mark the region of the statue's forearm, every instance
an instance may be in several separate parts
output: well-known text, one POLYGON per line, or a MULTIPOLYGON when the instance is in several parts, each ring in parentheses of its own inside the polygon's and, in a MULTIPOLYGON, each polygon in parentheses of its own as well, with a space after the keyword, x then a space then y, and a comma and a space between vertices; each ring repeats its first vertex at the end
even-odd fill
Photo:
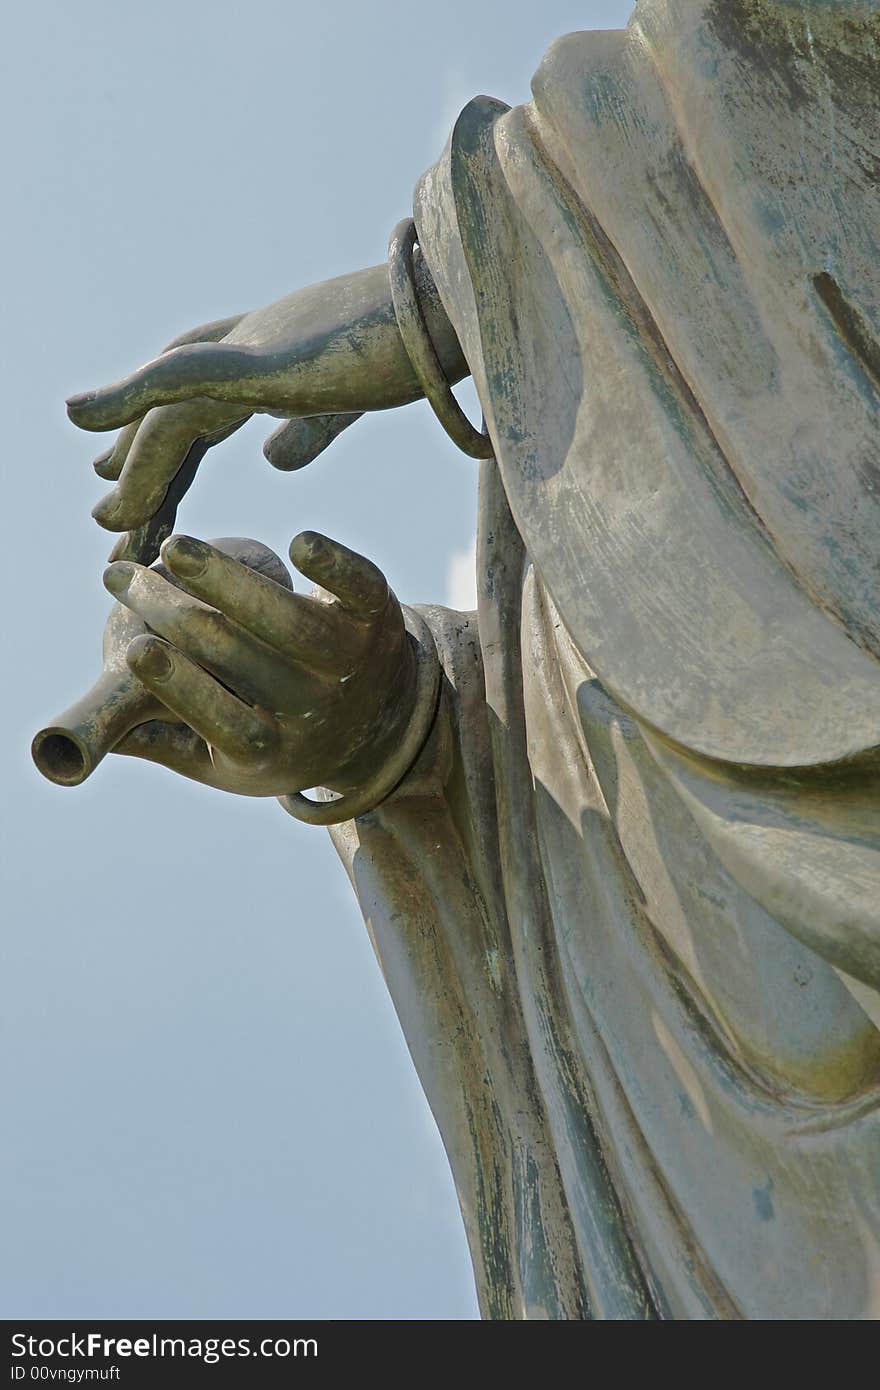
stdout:
MULTIPOLYGON (((266 320, 277 316, 279 343, 279 372, 286 374, 285 395, 295 394, 296 409, 299 414, 379 410, 405 404, 424 394, 400 335, 392 302, 387 265, 382 264, 296 291, 257 316, 247 315, 226 339, 226 343, 271 348, 272 324, 266 320), (297 343, 295 361, 291 363, 285 328, 295 322, 297 343)), ((452 384, 470 372, 425 262, 419 254, 415 259, 416 281, 421 307, 444 373, 452 384)))
POLYGON ((69 417, 83 429, 101 431, 137 423, 100 462, 100 473, 115 480, 115 488, 92 510, 95 519, 109 530, 135 532, 153 526, 113 558, 151 562, 156 556, 158 531, 166 533, 173 523, 174 506, 153 525, 194 444, 203 450, 257 411, 300 421, 320 417, 316 428, 297 426, 272 439, 268 457, 285 469, 303 466, 358 414, 407 404, 428 392, 433 405, 458 410, 447 386, 467 375, 469 368, 425 262, 418 256, 406 261, 407 282, 403 301, 399 277, 392 280, 395 266, 380 265, 302 289, 260 310, 205 326, 176 340, 176 344, 118 383, 68 399, 69 417))

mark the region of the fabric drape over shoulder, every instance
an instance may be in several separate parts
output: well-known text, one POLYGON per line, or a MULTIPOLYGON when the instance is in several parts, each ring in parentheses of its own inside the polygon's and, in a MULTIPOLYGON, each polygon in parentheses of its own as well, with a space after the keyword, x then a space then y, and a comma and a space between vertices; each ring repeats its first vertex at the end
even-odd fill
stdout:
POLYGON ((497 1317, 860 1317, 880 1314, 880 565, 880 384, 878 10, 876 3, 644 0, 626 31, 571 35, 552 47, 533 81, 534 101, 517 109, 480 97, 463 110, 440 162, 420 180, 414 208, 420 243, 473 373, 497 456, 480 474, 479 615, 427 610, 445 675, 440 721, 420 764, 388 804, 336 832, 456 1177, 484 1312, 497 1317))
POLYGON ((425 251, 478 383, 513 514, 573 639, 618 696, 659 731, 700 752, 736 763, 802 766, 839 760, 879 741, 880 570, 875 560, 880 511, 877 393, 880 370, 878 20, 877 5, 657 1, 640 5, 628 31, 569 35, 553 46, 534 79, 534 102, 511 111, 480 98, 462 112, 444 157, 416 190, 416 219, 425 251))

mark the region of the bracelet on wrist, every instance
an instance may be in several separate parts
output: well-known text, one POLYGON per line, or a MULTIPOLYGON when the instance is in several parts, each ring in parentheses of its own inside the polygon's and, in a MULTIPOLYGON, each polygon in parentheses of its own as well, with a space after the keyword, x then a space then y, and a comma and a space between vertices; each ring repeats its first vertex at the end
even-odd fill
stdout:
POLYGON ((484 426, 482 432, 478 431, 468 419, 452 392, 433 343, 418 296, 412 252, 418 238, 413 218, 400 221, 392 233, 389 244, 389 275, 393 307, 402 342, 427 399, 443 427, 460 449, 471 457, 482 459, 492 457, 493 447, 484 426))
POLYGON ((324 790, 325 799, 315 801, 298 792, 282 795, 278 799, 283 808, 294 818, 307 824, 329 826, 356 818, 378 808, 396 789, 416 762, 429 736, 436 717, 440 694, 440 663, 430 629, 419 613, 401 604, 408 639, 413 647, 416 665, 416 684, 414 706, 405 732, 394 752, 364 786, 355 791, 339 795, 324 790))

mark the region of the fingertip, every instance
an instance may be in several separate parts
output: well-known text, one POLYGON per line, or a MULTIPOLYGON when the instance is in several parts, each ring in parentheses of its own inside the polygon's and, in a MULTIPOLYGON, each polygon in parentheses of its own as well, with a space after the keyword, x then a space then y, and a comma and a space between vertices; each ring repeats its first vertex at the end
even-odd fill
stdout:
POLYGON ((289 552, 292 561, 303 574, 337 597, 352 613, 364 618, 372 618, 381 611, 388 599, 388 586, 384 575, 373 562, 342 544, 313 531, 299 533, 291 543, 289 552))
POLYGON ((91 515, 98 525, 105 529, 116 531, 127 528, 126 523, 120 520, 121 505, 118 492, 115 488, 103 498, 92 508, 91 515))
POLYGON ((294 471, 301 466, 297 458, 292 465, 288 463, 287 434, 287 425, 282 425, 265 440, 262 446, 262 453, 264 457, 272 466, 280 471, 294 471))
POLYGON ((118 560, 110 563, 105 569, 102 576, 104 587, 115 597, 120 597, 129 587, 136 571, 136 566, 130 562, 122 560, 118 560))
POLYGON ((93 414, 98 392, 92 391, 87 392, 77 393, 68 398, 66 402, 66 410, 69 420, 79 428, 92 431, 101 431, 108 427, 102 423, 94 423, 93 414))
POLYGON ((132 640, 126 651, 126 661, 130 669, 141 679, 152 684, 162 684, 168 681, 173 673, 174 666, 167 643, 150 634, 141 634, 132 640))
POLYGON ((108 563, 112 563, 116 561, 133 559, 133 556, 129 553, 132 546, 132 537, 130 532, 124 532, 117 540, 114 544, 108 557, 108 563))
POLYGON ((163 564, 178 577, 184 579, 196 579, 205 573, 210 558, 210 549, 203 541, 181 534, 176 534, 167 538, 161 548, 160 553, 163 564))
POLYGON ((96 474, 104 480, 115 481, 118 475, 118 471, 116 467, 114 458, 115 448, 110 448, 94 459, 92 466, 96 474))
POLYGON ((92 400, 94 399, 94 392, 81 392, 72 394, 65 402, 68 413, 71 418, 92 400))
POLYGON ((289 547, 289 556, 293 564, 301 570, 312 561, 321 557, 326 551, 328 542, 326 537, 314 531, 303 531, 292 540, 289 547))
POLYGON ((345 413, 293 418, 284 422, 263 443, 263 455, 272 466, 281 471, 294 471, 305 467, 321 454, 341 432, 360 418, 360 413, 345 413))

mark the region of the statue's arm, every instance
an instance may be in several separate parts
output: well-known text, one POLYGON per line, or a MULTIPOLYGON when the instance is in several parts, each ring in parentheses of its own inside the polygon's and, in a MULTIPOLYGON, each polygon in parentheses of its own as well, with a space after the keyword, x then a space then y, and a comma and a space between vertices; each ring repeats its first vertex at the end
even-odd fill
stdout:
POLYGON ((442 694, 437 722, 424 751, 396 792, 371 814, 332 827, 331 836, 353 886, 415 1066, 447 1150, 467 1234, 482 1314, 492 1319, 543 1317, 578 1319, 588 1314, 570 1223, 526 1037, 501 878, 492 754, 476 616, 438 608, 421 610, 432 632, 442 671, 442 694))
MULTIPOLYGON (((409 403, 423 393, 397 326, 387 266, 379 265, 297 291, 265 308, 188 333, 159 356, 116 384, 72 397, 67 404, 70 417, 81 428, 95 432, 123 427, 115 446, 97 460, 97 471, 116 485, 93 511, 97 522, 113 532, 143 527, 160 507, 189 452, 200 441, 216 442, 256 412, 288 417, 350 416, 409 403)), ((444 374, 453 383, 468 374, 468 366, 424 260, 416 254, 413 270, 419 302, 444 374)), ((302 436, 304 448, 318 452, 312 437, 332 438, 334 426, 324 424, 302 436)), ((285 448, 271 446, 283 468, 293 466, 288 435, 285 448)))
POLYGON ((421 747, 390 794, 331 832, 361 904, 410 1049, 449 1153, 467 1229, 483 1311, 492 1317, 583 1317, 584 1307, 566 1209, 525 1037, 500 876, 493 769, 476 615, 418 609, 425 650, 439 680, 438 696, 424 725, 411 623, 375 565, 325 538, 305 534, 292 543, 292 558, 322 589, 309 598, 285 586, 280 561, 259 573, 227 551, 183 536, 165 542, 161 570, 118 561, 107 569, 106 584, 139 627, 120 658, 146 695, 142 719, 114 749, 222 789, 250 795, 283 795, 321 784, 351 798, 393 766, 417 721, 421 747), (516 1214, 538 1208, 540 1231, 555 1231, 553 1261, 516 1214))

